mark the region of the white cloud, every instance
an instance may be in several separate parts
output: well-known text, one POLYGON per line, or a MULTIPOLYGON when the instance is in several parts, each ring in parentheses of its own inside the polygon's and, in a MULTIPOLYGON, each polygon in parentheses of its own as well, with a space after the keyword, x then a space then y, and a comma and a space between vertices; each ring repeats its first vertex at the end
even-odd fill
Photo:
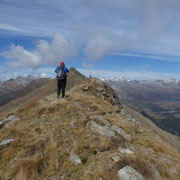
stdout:
POLYGON ((96 66, 94 64, 88 63, 84 63, 81 65, 85 68, 94 68, 96 66))
MULTIPOLYGON (((70 52, 72 52, 78 48, 74 42, 78 42, 82 47, 85 56, 89 59, 95 60, 98 59, 102 59, 107 55, 115 51, 121 53, 122 49, 129 50, 129 52, 136 51, 143 53, 176 55, 180 55, 180 37, 179 32, 180 26, 179 22, 180 10, 180 0, 126 0, 113 0, 109 1, 105 0, 75 0, 67 0, 69 1, 55 0, 51 1, 47 0, 39 0, 29 1, 25 0, 17 1, 6 0, 1 2, 0 11, 0 35, 11 34, 30 36, 51 37, 55 33, 61 34, 65 37, 75 41, 69 42, 65 42, 63 47, 67 47, 66 44, 71 45, 70 52)), ((52 59, 58 55, 56 54, 62 54, 62 56, 68 56, 67 49, 62 48, 62 46, 55 46, 61 49, 61 53, 57 53, 56 48, 53 50, 54 46, 46 41, 39 42, 39 51, 44 52, 44 49, 51 53, 45 53, 44 58, 52 59)), ((39 53, 31 52, 29 52, 38 57, 39 53)), ((39 56, 43 56, 41 52, 39 56)), ((35 64, 34 66, 39 66, 35 64)))
MULTIPOLYGON (((120 72, 118 71, 113 71, 98 69, 76 69, 83 74, 88 77, 90 76, 104 79, 108 79, 112 77, 114 78, 125 77, 126 79, 139 80, 149 80, 166 79, 170 79, 175 78, 180 80, 180 74, 166 73, 157 73, 149 71, 131 71, 125 70, 120 72)), ((39 77, 44 78, 44 77, 55 78, 56 76, 55 69, 53 68, 45 67, 34 70, 30 69, 24 69, 20 70, 12 69, 4 69, 4 68, 0 66, 0 71, 2 72, 0 77, 0 81, 3 80, 7 80, 10 78, 16 78, 19 76, 26 76, 31 75, 37 78, 39 77)))
POLYGON ((22 30, 9 24, 1 23, 0 24, 0 30, 4 30, 11 31, 21 32, 22 30))
POLYGON ((84 53, 87 59, 93 60, 97 60, 102 59, 105 57, 103 56, 110 54, 114 49, 115 51, 113 44, 113 43, 108 37, 99 35, 94 36, 91 40, 87 42, 87 45, 84 50, 84 53))
POLYGON ((56 76, 55 69, 53 68, 45 67, 47 68, 32 69, 26 68, 28 69, 19 69, 5 68, 1 66, 0 67, 0 73, 1 71, 0 81, 8 80, 8 79, 12 78, 16 78, 20 76, 26 77, 25 76, 31 75, 36 78, 40 78, 38 77, 45 78, 43 77, 55 78, 56 76))
POLYGON ((43 78, 45 78, 49 76, 45 73, 41 73, 40 77, 43 78))
POLYGON ((164 79, 168 79, 175 78, 180 79, 180 75, 171 73, 157 73, 149 71, 125 71, 121 72, 117 71, 112 71, 97 69, 98 70, 90 69, 78 69, 80 72, 84 74, 88 77, 91 75, 92 77, 96 77, 104 79, 108 79, 112 77, 114 78, 125 77, 126 79, 141 80, 147 80, 164 79))
POLYGON ((180 55, 173 56, 162 54, 148 54, 142 53, 144 54, 136 53, 113 53, 113 55, 123 56, 136 57, 151 59, 166 61, 171 61, 180 62, 180 55))
POLYGON ((68 41, 65 37, 60 34, 56 34, 51 42, 49 42, 45 40, 41 40, 37 43, 36 48, 32 51, 25 50, 22 46, 16 45, 18 46, 12 45, 11 45, 9 50, 4 51, 0 53, 0 55, 6 58, 7 60, 6 65, 15 68, 38 68, 44 65, 55 65, 61 61, 61 60, 66 61, 71 58, 77 55, 77 47, 76 47, 74 42, 72 41, 68 41))

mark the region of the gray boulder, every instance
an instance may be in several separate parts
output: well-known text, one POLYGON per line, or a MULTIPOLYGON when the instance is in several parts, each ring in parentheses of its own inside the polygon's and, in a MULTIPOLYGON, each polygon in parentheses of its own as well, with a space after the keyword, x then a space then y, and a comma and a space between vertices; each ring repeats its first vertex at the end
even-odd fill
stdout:
POLYGON ((75 165, 82 164, 82 162, 78 155, 77 155, 73 152, 71 152, 70 155, 70 161, 75 165))
POLYGON ((8 140, 3 140, 0 144, 0 146, 4 146, 10 144, 10 143, 15 141, 15 139, 6 139, 8 140))
POLYGON ((103 88, 97 88, 98 91, 101 92, 105 91, 105 89, 103 88))
POLYGON ((48 177, 47 180, 64 180, 64 178, 59 175, 53 175, 55 176, 48 177))
POLYGON ((120 158, 119 154, 113 154, 112 153, 111 158, 114 162, 119 162, 121 160, 121 156, 120 158))
POLYGON ((5 124, 7 128, 9 124, 11 124, 21 119, 17 115, 13 114, 13 115, 10 115, 7 118, 0 122, 0 128, 2 128, 5 124), (8 125, 6 125, 8 123, 8 125))
POLYGON ((158 170, 153 166, 150 168, 152 168, 153 176, 154 180, 162 180, 162 178, 158 170))
POLYGON ((128 121, 130 121, 134 123, 139 126, 141 126, 141 124, 137 119, 133 118, 129 118, 128 121))
POLYGON ((145 177, 133 168, 129 166, 125 166, 125 167, 119 170, 118 172, 118 176, 120 180, 145 180, 145 177))
POLYGON ((108 136, 115 136, 115 133, 114 132, 110 130, 110 128, 106 126, 102 126, 98 124, 93 121, 89 122, 91 123, 90 129, 95 132, 96 132, 101 135, 108 136))
POLYGON ((83 86, 83 91, 88 91, 89 89, 88 85, 87 87, 86 85, 84 88, 83 86))
POLYGON ((92 120, 98 120, 103 123, 107 126, 111 126, 111 123, 105 119, 101 116, 95 115, 88 117, 92 120))
POLYGON ((129 135, 123 130, 119 127, 115 125, 112 125, 111 128, 112 131, 114 131, 122 136, 123 136, 126 141, 131 141, 131 136, 129 135))
POLYGON ((120 153, 123 154, 129 154, 130 155, 135 153, 135 152, 129 149, 127 149, 119 148, 120 153))

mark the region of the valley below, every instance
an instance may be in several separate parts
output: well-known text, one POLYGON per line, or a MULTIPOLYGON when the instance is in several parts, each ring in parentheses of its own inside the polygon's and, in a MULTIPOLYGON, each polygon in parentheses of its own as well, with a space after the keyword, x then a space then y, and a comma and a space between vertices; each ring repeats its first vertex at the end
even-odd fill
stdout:
POLYGON ((150 119, 157 125, 164 130, 165 130, 175 135, 180 136, 180 84, 179 82, 175 80, 167 81, 166 82, 162 80, 154 81, 128 81, 124 79, 125 80, 113 80, 113 79, 108 81, 108 82, 117 92, 121 102, 125 103, 126 104, 132 108, 139 111, 141 114, 150 119))

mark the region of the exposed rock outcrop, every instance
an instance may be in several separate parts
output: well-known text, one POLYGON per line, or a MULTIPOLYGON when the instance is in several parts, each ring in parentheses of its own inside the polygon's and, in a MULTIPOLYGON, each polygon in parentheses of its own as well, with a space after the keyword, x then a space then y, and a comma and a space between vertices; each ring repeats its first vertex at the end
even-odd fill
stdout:
POLYGON ((16 116, 18 115, 13 114, 11 116, 10 114, 7 118, 0 122, 0 128, 2 128, 4 126, 8 127, 9 125, 15 123, 15 122, 20 120, 20 117, 16 116), (8 123, 8 124, 7 125, 7 123, 8 123))
POLYGON ((115 136, 115 133, 109 129, 110 128, 106 126, 102 126, 98 124, 93 121, 91 121, 90 124, 90 129, 95 132, 96 132, 101 135, 107 136, 111 136, 109 137, 114 136, 115 136))
POLYGON ((122 136, 123 136, 123 138, 127 141, 131 141, 131 136, 129 135, 123 130, 117 126, 116 125, 112 125, 111 127, 111 131, 112 129, 114 131, 122 136))
POLYGON ((7 145, 15 141, 15 139, 8 139, 6 140, 2 140, 4 141, 0 142, 0 147, 3 146, 7 145))
POLYGON ((145 177, 144 177, 137 171, 133 168, 129 166, 125 166, 125 167, 119 170, 118 172, 118 176, 120 180, 145 180, 145 177))
POLYGON ((70 155, 70 161, 75 165, 82 164, 82 162, 79 156, 73 152, 71 152, 70 155))

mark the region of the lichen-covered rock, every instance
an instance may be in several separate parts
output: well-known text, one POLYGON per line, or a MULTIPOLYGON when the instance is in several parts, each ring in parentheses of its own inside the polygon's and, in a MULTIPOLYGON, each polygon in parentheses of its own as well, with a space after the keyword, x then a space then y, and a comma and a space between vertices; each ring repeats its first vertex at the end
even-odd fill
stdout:
POLYGON ((112 153, 111 158, 114 162, 118 162, 122 159, 121 158, 118 154, 113 154, 112 153))
POLYGON ((89 122, 91 123, 90 129, 95 132, 96 132, 101 135, 108 136, 115 136, 115 133, 114 132, 110 130, 110 128, 106 126, 102 126, 98 124, 93 121, 89 122))
POLYGON ((133 118, 129 118, 128 121, 130 121, 138 125, 139 126, 141 126, 141 124, 137 119, 133 118))
POLYGON ((101 92, 105 91, 105 89, 103 88, 97 88, 98 91, 101 92))
POLYGON ((3 140, 0 144, 0 146, 4 146, 10 144, 10 143, 15 141, 15 139, 6 139, 8 140, 3 140))
POLYGON ((134 152, 136 152, 136 149, 132 146, 130 146, 129 149, 134 152))
POLYGON ((87 87, 86 85, 84 88, 83 86, 83 91, 88 91, 89 89, 88 85, 87 87))
POLYGON ((129 135, 123 130, 119 127, 115 125, 112 125, 111 128, 112 131, 114 131, 122 136, 123 136, 126 141, 131 141, 131 136, 129 135))
POLYGON ((82 162, 79 156, 77 155, 73 152, 71 152, 70 155, 70 161, 75 165, 82 164, 82 162))
POLYGON ((127 149, 119 148, 120 153, 123 154, 129 154, 130 155, 136 153, 132 151, 133 150, 127 149))
POLYGON ((5 124, 9 122, 9 119, 4 119, 4 120, 0 122, 0 128, 2 128, 5 124))
POLYGON ((162 178, 160 174, 157 169, 153 166, 152 165, 153 178, 155 180, 162 180, 162 178))
POLYGON ((88 117, 92 120, 98 120, 103 123, 107 126, 111 126, 111 123, 105 119, 101 116, 95 115, 88 117))
POLYGON ((48 177, 48 179, 46 180, 64 180, 64 178, 59 175, 53 175, 55 176, 48 177))
POLYGON ((125 166, 125 167, 119 170, 118 172, 118 176, 120 180, 145 180, 145 177, 133 168, 129 166, 125 166))
POLYGON ((5 124, 7 128, 7 126, 6 124, 8 123, 8 125, 13 123, 21 119, 16 115, 14 114, 11 115, 10 114, 7 118, 0 122, 0 128, 2 128, 5 124))

